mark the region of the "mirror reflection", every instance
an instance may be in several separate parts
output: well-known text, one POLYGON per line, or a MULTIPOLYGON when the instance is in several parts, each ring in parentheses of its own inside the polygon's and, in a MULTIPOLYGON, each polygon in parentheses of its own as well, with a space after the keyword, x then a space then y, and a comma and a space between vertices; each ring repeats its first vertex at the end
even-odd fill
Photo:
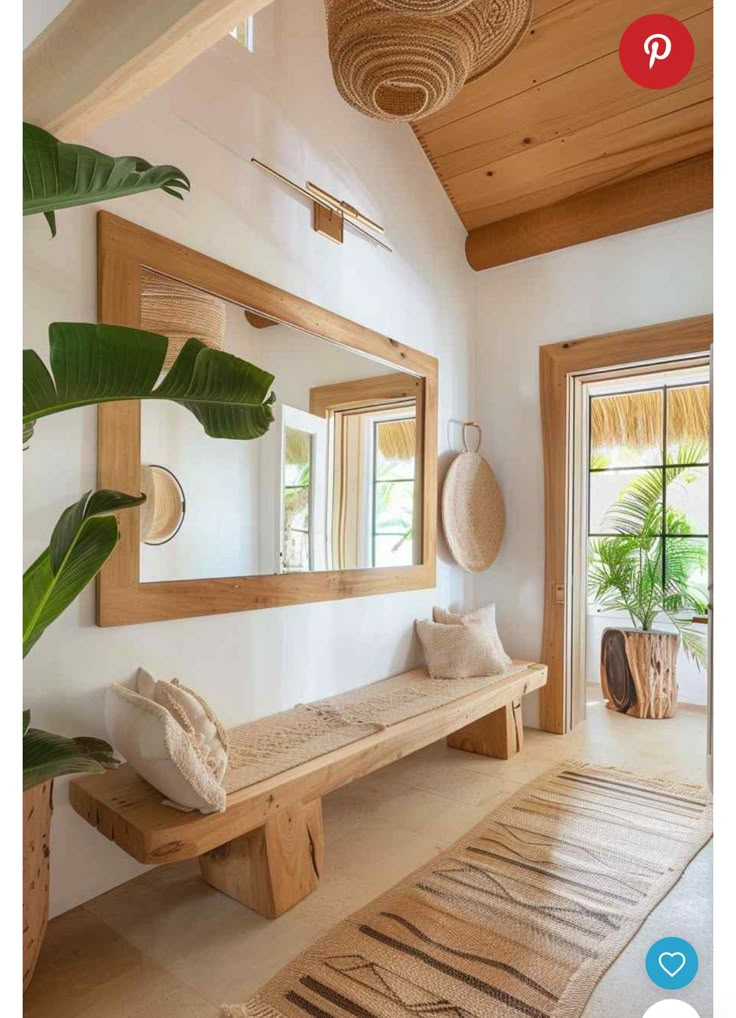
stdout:
POLYGON ((141 326, 170 337, 167 369, 186 340, 192 336, 246 360, 275 375, 274 422, 266 435, 251 442, 209 439, 191 413, 173 403, 145 401, 141 404, 141 489, 149 496, 141 518, 140 572, 141 582, 413 565, 421 562, 421 452, 416 441, 421 432, 421 380, 355 351, 265 319, 257 313, 144 269, 141 282, 141 326))

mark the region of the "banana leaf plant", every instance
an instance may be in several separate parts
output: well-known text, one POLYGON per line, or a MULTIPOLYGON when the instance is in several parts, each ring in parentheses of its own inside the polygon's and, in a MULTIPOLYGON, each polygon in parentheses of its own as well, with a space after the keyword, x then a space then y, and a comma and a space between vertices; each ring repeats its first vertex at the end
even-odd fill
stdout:
POLYGON ((275 376, 224 351, 212 350, 196 339, 187 340, 162 382, 158 382, 166 355, 168 340, 163 336, 126 327, 77 323, 54 323, 49 327, 50 371, 35 350, 25 350, 23 360, 24 382, 23 417, 24 441, 30 440, 37 419, 78 407, 122 400, 161 399, 177 402, 194 414, 210 437, 247 440, 262 437, 273 420, 272 404, 276 396, 269 392, 275 376))
POLYGON ((112 157, 88 147, 61 142, 40 127, 24 122, 23 130, 23 216, 44 213, 53 236, 57 235, 54 211, 159 189, 173 197, 183 199, 182 191, 190 191, 190 181, 179 168, 168 165, 152 165, 142 158, 133 156, 112 157))
POLYGON ((77 502, 66 509, 55 526, 49 545, 25 572, 23 580, 23 656, 25 657, 46 629, 76 598, 100 569, 113 550, 119 539, 118 524, 113 514, 119 510, 142 504, 146 496, 134 496, 108 490, 88 492, 77 502))
MULTIPOLYGON (((273 375, 228 353, 211 350, 195 338, 187 341, 163 379, 159 381, 168 346, 166 337, 125 327, 79 323, 54 323, 49 327, 50 371, 35 351, 24 350, 24 440, 30 440, 36 420, 77 407, 130 399, 164 399, 178 403, 194 414, 210 437, 249 440, 263 436, 273 420, 273 375)), ((49 546, 25 572, 23 588, 24 612, 23 648, 25 657, 43 633, 97 575, 120 538, 115 512, 142 504, 144 496, 103 490, 90 492, 65 510, 54 529, 49 546)), ((32 729, 24 721, 24 788, 61 774, 101 770, 116 764, 111 748, 101 740, 69 739, 32 729)))
MULTIPOLYGON (((35 351, 24 351, 24 442, 31 440, 36 420, 70 409, 116 400, 163 399, 177 402, 196 416, 207 434, 215 438, 256 439, 266 432, 272 421, 272 375, 236 357, 209 349, 195 339, 188 340, 163 380, 159 381, 168 343, 164 336, 116 326, 64 323, 50 325, 50 371, 35 351)), ((83 146, 64 144, 39 127, 23 124, 23 215, 44 214, 55 237, 57 210, 158 189, 180 200, 191 185, 183 172, 174 166, 154 166, 139 157, 112 157, 83 146)), ((105 490, 90 492, 64 511, 54 530, 49 546, 24 573, 24 657, 45 631, 95 577, 120 538, 115 512, 142 504, 145 496, 105 490)), ((31 728, 29 711, 23 713, 24 790, 63 774, 104 770, 117 765, 112 748, 104 741, 87 737, 69 738, 31 728)))
POLYGON ((39 784, 65 774, 88 772, 99 772, 119 765, 109 744, 102 740, 89 737, 68 738, 30 727, 30 710, 23 711, 23 786, 25 791, 39 784))

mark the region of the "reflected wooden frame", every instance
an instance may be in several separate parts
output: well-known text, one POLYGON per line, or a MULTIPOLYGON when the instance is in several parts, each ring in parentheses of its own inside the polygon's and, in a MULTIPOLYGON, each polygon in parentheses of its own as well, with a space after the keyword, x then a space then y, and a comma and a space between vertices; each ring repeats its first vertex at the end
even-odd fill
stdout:
POLYGON ((567 488, 568 426, 568 381, 570 376, 599 369, 638 364, 697 354, 708 354, 713 341, 713 315, 705 315, 630 330, 542 346, 540 350, 540 396, 544 465, 545 509, 545 551, 544 618, 541 659, 548 667, 548 681, 540 693, 540 728, 564 735, 569 729, 567 706, 568 693, 565 660, 568 494, 567 488))
MULTIPOLYGON (((365 354, 411 374, 420 383, 422 412, 418 461, 421 465, 422 515, 422 561, 421 565, 294 574, 273 574, 141 583, 138 508, 119 513, 120 542, 97 579, 97 625, 111 626, 185 618, 434 587, 436 581, 437 474, 437 402, 438 364, 435 358, 378 333, 239 270, 111 214, 102 211, 98 215, 98 321, 140 328, 140 273, 143 266, 250 309, 274 321, 365 354)), ((133 492, 140 491, 140 466, 141 414, 138 400, 100 405, 98 409, 98 487, 133 492)))

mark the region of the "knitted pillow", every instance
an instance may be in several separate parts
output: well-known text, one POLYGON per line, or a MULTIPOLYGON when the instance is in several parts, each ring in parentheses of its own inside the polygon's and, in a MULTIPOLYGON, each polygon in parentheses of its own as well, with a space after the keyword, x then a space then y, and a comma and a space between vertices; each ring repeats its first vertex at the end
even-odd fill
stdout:
POLYGON ((452 613, 437 607, 433 608, 433 618, 435 622, 450 625, 456 625, 472 623, 482 623, 488 631, 494 646, 496 655, 503 661, 505 668, 509 668, 513 662, 510 656, 505 652, 497 630, 496 619, 496 609, 495 602, 464 614, 452 613))
POLYGON ((115 683, 106 694, 105 713, 109 739, 138 773, 164 795, 166 804, 185 811, 198 810, 203 813, 223 811, 226 805, 226 794, 222 782, 227 764, 227 736, 213 712, 198 695, 175 683, 156 682, 141 668, 138 677, 138 692, 115 683))
POLYGON ((223 779, 228 764, 229 742, 227 733, 209 705, 195 691, 183 686, 176 677, 170 682, 162 680, 156 681, 145 669, 139 668, 137 679, 137 691, 167 709, 190 736, 203 761, 219 782, 223 779))
POLYGON ((481 623, 472 623, 457 625, 447 625, 426 621, 415 621, 415 627, 424 651, 426 664, 432 678, 448 678, 452 679, 501 674, 505 669, 504 663, 498 656, 486 627, 481 623))

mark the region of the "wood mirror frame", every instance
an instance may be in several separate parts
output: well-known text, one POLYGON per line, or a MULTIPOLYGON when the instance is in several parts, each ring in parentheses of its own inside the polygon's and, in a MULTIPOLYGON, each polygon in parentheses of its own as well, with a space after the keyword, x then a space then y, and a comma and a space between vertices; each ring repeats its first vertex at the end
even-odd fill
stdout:
MULTIPOLYGON (((98 212, 98 321, 140 328, 140 274, 143 266, 253 310, 258 315, 378 359, 409 373, 420 384, 417 474, 422 497, 422 563, 410 566, 147 582, 140 582, 139 509, 128 510, 117 515, 121 536, 118 546, 104 566, 97 580, 97 625, 113 626, 216 614, 434 587, 436 578, 437 474, 437 360, 248 274, 106 212, 98 212)), ((133 492, 140 491, 140 465, 141 416, 139 400, 99 405, 98 412, 98 487, 133 492)))

